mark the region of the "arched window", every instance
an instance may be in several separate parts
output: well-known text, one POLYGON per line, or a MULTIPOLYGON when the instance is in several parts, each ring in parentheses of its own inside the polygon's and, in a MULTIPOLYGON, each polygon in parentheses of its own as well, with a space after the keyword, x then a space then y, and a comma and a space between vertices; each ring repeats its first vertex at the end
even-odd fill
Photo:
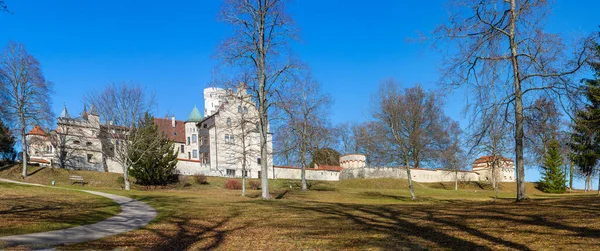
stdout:
POLYGON ((244 107, 243 109, 244 113, 247 113, 248 111, 247 107, 244 107))
POLYGON ((227 118, 227 126, 231 126, 231 119, 229 118, 227 118))

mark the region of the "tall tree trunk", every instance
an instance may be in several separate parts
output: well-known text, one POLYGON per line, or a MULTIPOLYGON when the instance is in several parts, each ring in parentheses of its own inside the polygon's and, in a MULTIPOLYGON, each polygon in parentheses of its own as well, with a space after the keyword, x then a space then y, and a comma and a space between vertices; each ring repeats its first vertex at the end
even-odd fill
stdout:
POLYGON ((458 171, 455 171, 455 191, 458 191, 458 171))
POLYGON ((517 14, 516 7, 516 0, 510 0, 511 8, 510 14, 509 41, 511 52, 511 59, 513 71, 513 76, 515 88, 515 139, 516 169, 517 167, 517 201, 527 200, 527 197, 525 189, 524 174, 523 151, 523 142, 524 132, 523 123, 524 119, 523 114, 523 106, 520 73, 517 50, 517 45, 515 41, 515 35, 517 14))
MULTIPOLYGON (((240 196, 245 197, 246 195, 246 179, 247 175, 246 160, 246 155, 244 152, 243 156, 242 165, 242 195, 240 196)), ((243 144, 243 148, 245 149, 245 144, 243 144)), ((245 140, 244 138, 243 140, 245 140)), ((262 161, 261 162, 262 164, 262 161)))
POLYGON ((124 182, 125 190, 130 190, 130 182, 128 173, 129 167, 126 165, 124 165, 124 171, 123 169, 124 173, 123 171, 124 182))
POLYGON ((22 119, 21 126, 21 134, 22 154, 22 178, 26 178, 27 176, 27 147, 26 143, 25 126, 24 119, 22 119))
POLYGON ((408 157, 406 157, 405 160, 405 165, 407 172, 407 177, 409 185, 410 195, 411 193, 411 198, 412 200, 416 200, 416 197, 414 192, 414 188, 412 182, 412 178, 410 168, 408 164, 408 157))
POLYGON ((573 161, 570 161, 569 170, 569 190, 572 191, 573 189, 573 177, 574 165, 573 161))

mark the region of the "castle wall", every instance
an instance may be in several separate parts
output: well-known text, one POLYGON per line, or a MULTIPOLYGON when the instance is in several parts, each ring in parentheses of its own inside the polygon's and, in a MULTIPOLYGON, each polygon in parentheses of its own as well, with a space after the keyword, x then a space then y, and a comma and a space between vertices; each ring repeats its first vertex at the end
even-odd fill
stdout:
MULTIPOLYGON (((373 168, 365 167, 359 167, 357 168, 347 168, 343 170, 340 175, 340 179, 365 178, 392 178, 407 179, 406 169, 393 167, 377 167, 373 168)), ((451 182, 455 181, 456 176, 454 171, 435 169, 437 170, 421 169, 411 169, 412 180, 416 182, 428 183, 437 182, 451 182)), ((475 172, 460 171, 457 178, 461 181, 478 181, 480 175, 475 172)))
MULTIPOLYGON (((336 181, 340 179, 340 172, 336 171, 306 169, 306 179, 309 180, 333 181, 336 181)), ((275 173, 275 179, 288 179, 301 180, 301 168, 285 167, 277 167, 277 166, 273 168, 275 173)))

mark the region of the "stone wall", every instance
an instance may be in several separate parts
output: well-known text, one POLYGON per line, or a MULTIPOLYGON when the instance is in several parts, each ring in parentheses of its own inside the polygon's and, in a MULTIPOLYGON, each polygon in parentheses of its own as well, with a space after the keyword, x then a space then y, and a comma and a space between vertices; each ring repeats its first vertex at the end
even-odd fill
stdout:
MULTIPOLYGON (((347 168, 340 172, 340 179, 367 178, 398 178, 407 179, 406 169, 395 167, 360 167, 358 168, 347 168)), ((411 175, 413 181, 425 183, 438 182, 453 182, 456 177, 455 172, 451 171, 438 169, 434 170, 426 169, 411 169, 411 175)), ((477 172, 463 171, 458 171, 458 177, 459 181, 478 181, 480 176, 477 172)))
MULTIPOLYGON (((306 169, 306 180, 311 180, 336 181, 340 179, 340 172, 336 171, 306 169)), ((274 169, 276 179, 290 179, 301 180, 301 169, 293 167, 279 167, 275 166, 274 169)))

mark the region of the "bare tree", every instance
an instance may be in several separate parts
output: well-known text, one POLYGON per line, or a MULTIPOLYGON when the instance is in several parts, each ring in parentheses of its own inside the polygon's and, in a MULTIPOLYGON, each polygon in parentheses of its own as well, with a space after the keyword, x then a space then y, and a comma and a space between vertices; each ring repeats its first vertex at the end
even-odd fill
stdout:
MULTIPOLYGON (((285 0, 258 0, 254 1, 242 0, 225 0, 221 14, 222 19, 234 27, 234 36, 224 42, 219 49, 219 53, 224 61, 231 66, 238 68, 243 72, 252 72, 252 80, 247 83, 253 99, 257 101, 259 113, 259 128, 262 160, 268 160, 269 109, 273 102, 273 96, 285 81, 285 75, 297 65, 284 55, 288 55, 288 41, 295 39, 295 32, 292 25, 292 19, 285 13, 285 0)), ((268 161, 261 161, 262 177, 262 199, 270 199, 268 180, 268 161)))
POLYGON ((466 154, 462 147, 462 131, 458 123, 454 121, 448 121, 448 131, 444 132, 447 134, 442 141, 440 152, 439 151, 441 166, 445 169, 454 171, 455 181, 455 190, 458 190, 459 173, 467 164, 466 162, 467 158, 466 154))
POLYGON ((301 182, 303 191, 307 191, 306 170, 311 159, 322 146, 327 145, 330 132, 327 127, 327 110, 331 103, 331 98, 326 94, 321 93, 320 87, 317 81, 309 76, 298 79, 290 89, 284 94, 286 102, 280 103, 282 111, 285 111, 289 132, 286 134, 291 137, 292 148, 297 158, 295 162, 299 163, 301 168, 301 182))
POLYGON ((574 54, 567 54, 565 45, 559 35, 543 32, 543 22, 548 12, 547 0, 494 0, 490 1, 470 0, 457 0, 452 2, 453 7, 448 25, 441 25, 436 31, 438 36, 455 43, 457 52, 445 60, 445 73, 442 77, 444 82, 451 87, 467 86, 468 90, 484 90, 497 93, 499 97, 493 105, 483 99, 477 99, 482 102, 475 104, 476 109, 492 105, 503 106, 508 113, 509 107, 513 107, 514 124, 515 151, 517 174, 517 201, 527 199, 524 180, 523 146, 524 134, 524 101, 533 100, 540 94, 551 95, 562 103, 568 101, 567 97, 581 90, 581 85, 569 80, 568 76, 578 71, 585 63, 590 40, 586 40, 574 47, 574 54))
POLYGON ((392 149, 393 141, 390 141, 386 134, 386 127, 380 123, 373 121, 368 121, 358 124, 352 125, 351 129, 353 140, 355 143, 354 148, 354 152, 364 154, 367 160, 368 165, 373 166, 383 166, 394 163, 394 159, 398 159, 387 149, 392 149))
POLYGON ((10 12, 7 6, 6 5, 4 0, 0 0, 0 12, 5 12, 10 13, 10 12))
POLYGON ((486 114, 486 119, 479 120, 474 126, 475 126, 473 134, 471 138, 473 142, 471 142, 472 147, 471 152, 482 152, 490 157, 490 161, 488 162, 491 173, 491 180, 492 186, 495 192, 495 198, 498 198, 498 178, 502 162, 506 153, 511 150, 508 137, 511 126, 510 124, 506 122, 504 114, 498 107, 494 107, 495 109, 488 110, 486 114))
POLYGON ((555 102, 545 97, 540 97, 531 105, 523 110, 526 118, 525 123, 525 144, 533 159, 534 164, 542 163, 550 140, 558 138, 561 124, 561 114, 556 107, 555 102))
POLYGON ((52 85, 45 78, 38 62, 34 57, 27 52, 24 45, 13 42, 9 42, 0 55, 0 106, 4 107, 4 112, 7 119, 11 122, 15 123, 21 137, 22 155, 23 160, 22 177, 27 177, 27 144, 25 135, 27 127, 37 124, 49 124, 53 116, 51 110, 51 101, 52 85))
MULTIPOLYGON (((147 140, 136 136, 135 130, 139 122, 144 120, 144 114, 150 111, 153 107, 155 103, 153 95, 146 94, 143 88, 138 85, 124 82, 120 84, 108 84, 103 91, 92 91, 85 96, 86 102, 92 104, 98 111, 101 121, 101 138, 105 140, 103 147, 104 154, 117 163, 123 168, 123 172, 126 190, 130 190, 130 184, 128 172, 130 167, 142 159, 146 153, 136 153, 137 159, 132 159, 130 154, 134 148, 139 144, 149 144, 147 140)), ((160 144, 160 139, 156 138, 154 144, 160 144)), ((150 147, 143 149, 152 149, 150 147)))
POLYGON ((412 88, 400 90, 397 83, 393 80, 383 81, 375 98, 379 105, 374 112, 374 117, 385 127, 385 132, 390 142, 392 142, 390 151, 397 154, 396 159, 405 166, 407 173, 412 200, 416 199, 414 192, 410 171, 411 163, 414 168, 419 168, 421 162, 433 159, 432 151, 439 142, 438 136, 442 135, 443 128, 442 124, 447 119, 443 114, 441 108, 443 104, 439 96, 432 92, 426 92, 418 85, 412 88))

